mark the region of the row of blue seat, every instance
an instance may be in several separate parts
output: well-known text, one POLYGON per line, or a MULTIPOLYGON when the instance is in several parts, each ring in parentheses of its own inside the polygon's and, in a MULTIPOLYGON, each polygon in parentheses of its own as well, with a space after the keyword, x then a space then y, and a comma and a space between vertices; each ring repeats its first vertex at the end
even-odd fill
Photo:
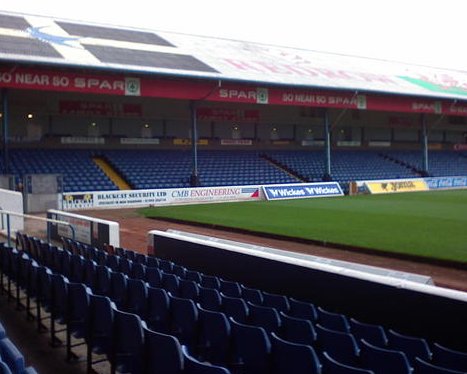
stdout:
MULTIPOLYGON (((95 291, 110 296, 121 309, 138 314, 155 329, 165 333, 174 333, 184 343, 196 351, 196 328, 201 311, 224 314, 223 319, 234 318, 233 322, 245 323, 263 328, 269 337, 274 333, 277 338, 285 337, 295 343, 306 343, 318 351, 322 360, 329 361, 324 359, 323 338, 317 344, 316 331, 320 331, 319 336, 335 335, 326 351, 344 362, 356 365, 360 360, 358 352, 361 346, 371 346, 371 349, 390 350, 390 355, 400 357, 394 361, 401 363, 401 357, 408 356, 411 366, 430 365, 434 362, 439 363, 439 359, 431 362, 430 350, 424 340, 403 336, 389 330, 391 345, 385 345, 388 339, 382 327, 362 324, 354 320, 349 323, 344 315, 327 312, 319 308, 310 308, 313 304, 299 302, 280 295, 274 295, 250 289, 257 299, 251 300, 248 295, 246 300, 225 295, 216 290, 224 285, 224 291, 237 289, 236 297, 243 287, 233 282, 227 282, 212 276, 199 275, 197 281, 178 278, 189 274, 191 278, 196 272, 187 270, 168 261, 159 260, 152 263, 166 271, 154 272, 158 268, 150 267, 150 274, 158 273, 158 277, 145 279, 142 271, 145 260, 151 258, 131 251, 117 248, 120 256, 107 255, 106 261, 113 258, 109 263, 113 270, 107 269, 105 277, 101 274, 96 276, 107 280, 106 287, 96 286, 95 291), (312 331, 306 335, 293 338, 282 325, 291 325, 282 322, 298 319, 301 323, 300 331, 312 331), (183 316, 177 324, 178 335, 171 328, 173 322, 168 316, 174 313, 170 307, 173 303, 183 305, 185 312, 177 313, 183 316), (152 305, 157 304, 159 308, 148 313, 146 305, 152 300, 152 305), (391 349, 406 351, 403 355, 393 353, 391 349), (154 303, 155 294, 160 302, 154 303), (127 276, 134 276, 140 279, 132 279, 127 276), (357 343, 362 338, 368 341, 357 343), (302 314, 296 314, 298 309, 302 314), (264 296, 267 301, 265 306, 264 296)), ((86 247, 77 247, 70 259, 79 258, 77 251, 86 256, 86 247)), ((65 269, 72 278, 88 272, 65 269)), ((230 346, 229 340, 225 340, 224 346, 230 346)), ((270 360, 266 360, 265 365, 269 366, 270 360)), ((106 268, 101 265, 100 269, 106 268)))
MULTIPOLYGON (((0 373, 5 374, 37 374, 36 370, 31 366, 26 366, 24 355, 22 353, 18 348, 10 339, 7 334, 7 331, 1 322, 0 325, 0 373)), ((3 281, 1 285, 3 292, 3 281)))

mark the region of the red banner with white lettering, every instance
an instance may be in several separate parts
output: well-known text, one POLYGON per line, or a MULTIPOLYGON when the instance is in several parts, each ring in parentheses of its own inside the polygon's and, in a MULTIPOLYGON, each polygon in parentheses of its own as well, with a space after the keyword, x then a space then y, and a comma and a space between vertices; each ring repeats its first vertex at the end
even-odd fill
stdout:
MULTIPOLYGON (((354 109, 397 112, 442 114, 461 116, 467 116, 467 103, 450 100, 441 100, 407 97, 361 94, 347 92, 297 89, 293 88, 275 88, 236 84, 227 84, 217 81, 209 81, 182 79, 140 77, 127 77, 115 74, 100 74, 65 72, 61 71, 2 66, 0 70, 0 87, 35 90, 128 96, 155 97, 203 101, 282 105, 348 109, 354 109)), ((214 114, 213 112, 205 116, 226 118, 232 115, 227 112, 214 114)), ((256 113, 246 111, 241 115, 256 122, 256 113)))

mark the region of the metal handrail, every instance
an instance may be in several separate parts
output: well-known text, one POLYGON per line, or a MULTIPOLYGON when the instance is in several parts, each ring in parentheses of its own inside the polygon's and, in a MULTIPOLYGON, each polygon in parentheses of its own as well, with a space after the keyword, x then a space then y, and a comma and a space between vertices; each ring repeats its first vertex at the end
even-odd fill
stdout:
POLYGON ((52 223, 68 226, 70 227, 73 241, 75 238, 75 230, 72 224, 68 222, 47 218, 40 217, 32 215, 21 213, 5 210, 0 208, 0 212, 2 223, 3 228, 3 216, 6 215, 7 219, 7 234, 8 246, 11 246, 11 235, 10 220, 10 216, 15 216, 32 219, 40 221, 47 222, 47 237, 49 243, 50 241, 50 232, 49 225, 52 223))

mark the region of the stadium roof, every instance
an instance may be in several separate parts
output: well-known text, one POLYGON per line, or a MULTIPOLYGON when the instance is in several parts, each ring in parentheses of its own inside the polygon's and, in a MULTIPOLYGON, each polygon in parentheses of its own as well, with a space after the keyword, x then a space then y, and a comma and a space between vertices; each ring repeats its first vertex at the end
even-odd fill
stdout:
POLYGON ((458 71, 351 56, 326 53, 246 42, 180 34, 83 23, 40 16, 0 13, 0 62, 31 65, 41 63, 50 66, 113 70, 124 73, 138 73, 212 79, 264 84, 292 86, 309 88, 348 90, 356 92, 370 92, 467 100, 467 71, 458 71))

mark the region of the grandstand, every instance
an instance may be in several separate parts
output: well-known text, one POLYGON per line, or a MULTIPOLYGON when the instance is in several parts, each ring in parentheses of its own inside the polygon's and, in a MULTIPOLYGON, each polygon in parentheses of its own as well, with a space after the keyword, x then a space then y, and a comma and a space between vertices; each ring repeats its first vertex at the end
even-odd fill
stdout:
MULTIPOLYGON (((62 203, 74 208, 92 207, 95 192, 103 199, 132 193, 184 199, 189 188, 206 187, 212 195, 230 189, 256 200, 260 186, 336 181, 347 194, 350 182, 428 177, 467 177, 467 76, 465 72, 197 36, 108 26, 29 15, 0 12, 0 84, 2 139, 0 162, 2 176, 11 177, 17 190, 32 194, 27 175, 62 175, 62 203)), ((96 248, 73 241, 48 243, 25 233, 19 233, 16 245, 0 244, 1 292, 33 321, 39 332, 46 331, 52 345, 66 346, 66 359, 86 358, 85 371, 146 373, 153 372, 233 374, 331 373, 340 372, 382 373, 467 372, 465 336, 460 333, 467 320, 465 293, 432 294, 370 285, 370 293, 362 295, 362 279, 333 283, 342 276, 329 272, 320 292, 315 287, 309 295, 284 286, 283 280, 305 277, 305 271, 261 273, 263 263, 236 277, 225 276, 238 264, 234 258, 226 268, 216 267, 218 255, 207 250, 198 256, 181 256, 179 264, 163 247, 159 258, 119 247, 96 248), (392 356, 399 369, 377 367, 378 356, 387 364, 392 356), (93 364, 94 353, 103 353, 104 364, 93 364), (351 299, 354 284, 360 287, 358 303, 351 299), (72 345, 72 340, 86 343, 80 349, 72 345), (388 316, 390 307, 401 320, 388 316), (444 320, 432 320, 439 311, 444 320), (161 345, 172 351, 157 351, 161 345), (380 298, 377 306, 369 299, 380 298)), ((0 364, 5 372, 35 372, 25 364, 20 347, 14 348, 0 339, 0 364)))

